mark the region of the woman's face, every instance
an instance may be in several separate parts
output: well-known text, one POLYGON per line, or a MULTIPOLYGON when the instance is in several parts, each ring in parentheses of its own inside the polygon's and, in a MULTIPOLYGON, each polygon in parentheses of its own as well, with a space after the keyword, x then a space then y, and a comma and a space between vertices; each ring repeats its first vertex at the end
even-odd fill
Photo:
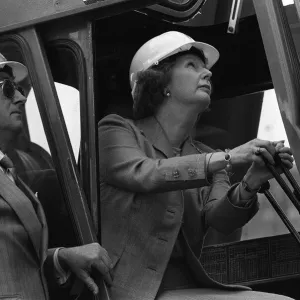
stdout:
POLYGON ((171 71, 171 78, 170 82, 167 87, 171 94, 173 100, 177 101, 183 104, 196 104, 200 105, 199 109, 204 110, 208 107, 210 103, 211 85, 210 81, 212 74, 206 67, 202 59, 198 56, 194 54, 185 54, 179 57, 178 57, 171 71))

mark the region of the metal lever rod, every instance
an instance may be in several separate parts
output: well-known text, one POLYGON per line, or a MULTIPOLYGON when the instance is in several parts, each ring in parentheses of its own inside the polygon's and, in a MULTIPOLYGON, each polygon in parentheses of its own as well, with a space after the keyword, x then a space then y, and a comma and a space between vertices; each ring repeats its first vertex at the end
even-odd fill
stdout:
POLYGON ((294 189, 294 194, 296 197, 299 202, 300 200, 300 188, 298 184, 295 179, 290 172, 285 166, 281 165, 281 166, 286 177, 287 178, 294 189))
POLYGON ((239 20, 241 12, 243 1, 244 0, 233 0, 231 10, 229 22, 227 33, 234 34, 237 30, 239 20))
MULTIPOLYGON (((288 197, 289 197, 293 204, 300 214, 300 202, 283 179, 277 172, 274 166, 269 163, 264 156, 261 156, 265 163, 268 168, 276 180, 282 188, 288 197)), ((297 184, 295 185, 299 188, 298 184, 296 182, 293 177, 294 182, 292 182, 297 184)), ((291 179, 292 177, 291 173, 288 179, 291 179)), ((289 170, 288 172, 290 173, 289 170)))
POLYGON ((279 216, 290 232, 296 240, 300 247, 300 236, 299 234, 294 227, 287 217, 284 212, 281 208, 277 202, 274 197, 269 190, 270 185, 269 182, 267 182, 261 187, 260 192, 260 193, 264 193, 266 197, 269 201, 272 206, 279 216))

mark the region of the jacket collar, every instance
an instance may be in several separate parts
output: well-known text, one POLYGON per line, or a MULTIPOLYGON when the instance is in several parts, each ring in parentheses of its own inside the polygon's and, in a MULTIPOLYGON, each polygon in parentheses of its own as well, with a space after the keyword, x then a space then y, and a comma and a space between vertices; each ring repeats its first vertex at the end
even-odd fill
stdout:
POLYGON ((140 130, 143 135, 147 137, 147 139, 151 142, 154 147, 155 148, 161 152, 167 157, 172 157, 174 156, 172 148, 170 143, 163 129, 155 117, 152 116, 147 118, 139 120, 135 123, 140 130))
MULTIPOLYGON (((136 121, 136 125, 140 130, 143 135, 152 143, 153 147, 162 152, 167 158, 175 156, 174 155, 171 145, 163 129, 155 117, 152 116, 147 118, 136 121)), ((181 155, 195 154, 199 153, 193 144, 190 136, 185 141, 183 145, 181 155)))

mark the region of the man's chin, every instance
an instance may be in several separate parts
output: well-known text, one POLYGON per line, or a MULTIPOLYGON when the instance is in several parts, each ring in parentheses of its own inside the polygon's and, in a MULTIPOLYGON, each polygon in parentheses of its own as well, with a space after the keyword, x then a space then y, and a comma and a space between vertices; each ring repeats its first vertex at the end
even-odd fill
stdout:
POLYGON ((14 134, 18 134, 22 132, 23 128, 23 122, 21 121, 17 122, 13 122, 15 123, 11 126, 11 129, 14 134))

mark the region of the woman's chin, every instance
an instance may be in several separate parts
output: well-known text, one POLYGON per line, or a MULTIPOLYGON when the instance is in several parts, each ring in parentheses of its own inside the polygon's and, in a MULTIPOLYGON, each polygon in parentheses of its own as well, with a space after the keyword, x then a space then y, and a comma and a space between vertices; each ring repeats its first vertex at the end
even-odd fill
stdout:
POLYGON ((202 95, 202 97, 197 99, 197 103, 201 109, 201 110, 205 111, 209 106, 211 102, 211 100, 210 95, 206 94, 207 95, 202 95))

